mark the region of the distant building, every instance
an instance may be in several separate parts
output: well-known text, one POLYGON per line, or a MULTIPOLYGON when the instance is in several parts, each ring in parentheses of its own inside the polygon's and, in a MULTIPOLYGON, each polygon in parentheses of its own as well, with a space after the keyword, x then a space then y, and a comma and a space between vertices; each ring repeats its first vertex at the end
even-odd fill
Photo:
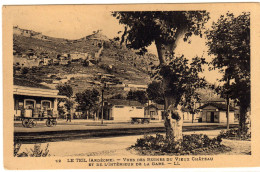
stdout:
POLYGON ((50 64, 51 63, 51 59, 45 57, 44 59, 43 57, 43 65, 46 66, 50 64))
MULTIPOLYGON (((226 110, 227 112, 227 107, 225 104, 217 103, 207 103, 197 109, 201 109, 202 113, 202 122, 215 123, 226 123, 227 121, 226 110)), ((235 122, 235 118, 234 111, 236 110, 234 107, 230 106, 229 117, 229 121, 230 123, 234 123, 235 122)))
POLYGON ((156 104, 152 104, 150 105, 145 107, 145 117, 150 118, 151 118, 152 121, 162 121, 163 119, 164 105, 156 104))
POLYGON ((59 64, 62 65, 68 65, 69 64, 69 60, 60 60, 59 64))
POLYGON ((14 116, 15 118, 20 117, 45 117, 49 115, 56 116, 58 115, 57 106, 58 101, 56 100, 59 98, 66 98, 63 96, 58 95, 58 90, 51 89, 46 86, 26 80, 22 79, 16 79, 15 77, 14 82, 13 90, 14 110, 14 116))
POLYGON ((145 90, 149 87, 147 85, 135 84, 125 84, 124 91, 131 91, 129 90, 136 91, 136 90, 147 91, 145 90))
POLYGON ((144 105, 136 101, 127 100, 117 99, 111 99, 104 102, 104 119, 107 120, 112 120, 118 122, 129 122, 131 121, 131 117, 144 117, 144 105))
POLYGON ((52 65, 59 65, 60 61, 57 59, 51 59, 51 61, 50 61, 52 65))
POLYGON ((75 53, 72 53, 70 54, 70 58, 72 61, 85 60, 89 58, 89 54, 87 53, 73 52, 75 53))
POLYGON ((40 64, 41 60, 39 59, 30 59, 23 57, 14 56, 13 60, 13 64, 17 66, 24 67, 32 68, 33 67, 38 67, 40 64))

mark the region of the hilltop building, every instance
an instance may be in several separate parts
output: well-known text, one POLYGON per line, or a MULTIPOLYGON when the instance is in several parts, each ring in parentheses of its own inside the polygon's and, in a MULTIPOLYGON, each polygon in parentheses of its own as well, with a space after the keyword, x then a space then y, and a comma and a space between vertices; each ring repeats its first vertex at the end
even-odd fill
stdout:
POLYGON ((70 58, 72 61, 85 60, 89 58, 89 54, 87 53, 73 52, 75 53, 72 53, 70 54, 70 58))

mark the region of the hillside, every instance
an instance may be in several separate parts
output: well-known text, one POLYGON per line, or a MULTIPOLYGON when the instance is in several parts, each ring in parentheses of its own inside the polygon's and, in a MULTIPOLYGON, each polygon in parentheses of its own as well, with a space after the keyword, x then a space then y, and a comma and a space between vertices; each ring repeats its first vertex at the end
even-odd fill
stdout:
POLYGON ((99 31, 95 32, 91 35, 75 40, 70 40, 45 36, 40 33, 22 29, 14 28, 13 42, 14 56, 19 59, 23 58, 27 58, 31 55, 35 56, 38 59, 44 58, 55 59, 62 54, 85 53, 89 54, 93 58, 98 59, 98 63, 86 66, 83 65, 82 61, 73 62, 67 65, 47 65, 30 68, 24 72, 23 67, 19 66, 18 68, 14 62, 14 70, 15 68, 14 77, 17 78, 22 78, 39 83, 41 83, 54 89, 56 85, 60 83, 67 83, 71 85, 75 93, 80 92, 88 88, 95 88, 100 89, 102 80, 98 76, 102 76, 106 74, 109 74, 114 77, 111 79, 114 83, 109 82, 113 85, 107 90, 107 94, 114 95, 112 94, 124 93, 120 85, 129 83, 134 84, 147 85, 150 81, 148 73, 152 64, 157 63, 155 55, 149 54, 142 56, 138 55, 136 50, 130 50, 123 46, 120 46, 118 42, 114 40, 110 40, 99 31))

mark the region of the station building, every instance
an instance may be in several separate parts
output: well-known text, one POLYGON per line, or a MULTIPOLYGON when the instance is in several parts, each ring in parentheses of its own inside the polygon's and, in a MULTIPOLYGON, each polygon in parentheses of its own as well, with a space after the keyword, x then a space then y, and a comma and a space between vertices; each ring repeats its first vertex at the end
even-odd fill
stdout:
POLYGON ((14 79, 13 91, 14 111, 14 118, 16 119, 20 117, 44 117, 49 115, 56 116, 58 115, 57 107, 58 103, 58 98, 65 98, 65 96, 58 95, 58 90, 52 89, 46 86, 36 83, 23 79, 16 79, 18 78, 14 79))

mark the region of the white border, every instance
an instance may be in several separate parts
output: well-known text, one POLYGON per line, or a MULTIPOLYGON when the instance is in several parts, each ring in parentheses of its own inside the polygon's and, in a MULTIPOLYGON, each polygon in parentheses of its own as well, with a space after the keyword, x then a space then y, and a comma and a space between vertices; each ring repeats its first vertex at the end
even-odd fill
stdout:
MULTIPOLYGON (((218 2, 216 3, 225 2, 260 2, 260 0, 253 0, 249 1, 243 0, 228 0, 230 1, 222 0, 215 1, 211 0, 125 0, 127 1, 119 0, 86 0, 88 1, 80 0, 54 0, 56 1, 50 0, 37 0, 37 2, 34 0, 0 0, 1 7, 5 5, 32 5, 41 4, 45 5, 50 4, 122 4, 145 3, 209 3, 218 2)), ((260 167, 255 168, 207 168, 201 169, 203 168, 189 169, 157 169, 126 169, 122 170, 122 169, 99 170, 92 170, 88 169, 87 171, 92 172, 99 172, 104 171, 111 172, 118 171, 130 172, 134 170, 136 172, 158 172, 158 170, 165 172, 175 171, 178 172, 187 172, 191 171, 198 172, 206 172, 211 171, 216 172, 223 171, 221 172, 232 171, 240 172, 255 171, 260 171, 260 167)), ((2 69, 3 71, 2 62, 2 8, 1 9, 0 17, 1 25, 0 30, 1 34, 0 37, 1 41, 0 46, 1 44, 0 69, 0 96, 1 94, 0 101, 0 113, 1 119, 3 118, 3 76, 2 69)), ((0 137, 0 171, 7 171, 3 167, 3 137, 0 137)), ((0 125, 1 130, 3 133, 3 119, 1 120, 0 125)), ((61 172, 65 170, 55 170, 55 172, 61 172)), ((49 170, 41 170, 39 171, 49 172, 49 170)), ((87 170, 76 170, 82 172, 87 170)), ((19 171, 24 171, 23 169, 19 171)))

